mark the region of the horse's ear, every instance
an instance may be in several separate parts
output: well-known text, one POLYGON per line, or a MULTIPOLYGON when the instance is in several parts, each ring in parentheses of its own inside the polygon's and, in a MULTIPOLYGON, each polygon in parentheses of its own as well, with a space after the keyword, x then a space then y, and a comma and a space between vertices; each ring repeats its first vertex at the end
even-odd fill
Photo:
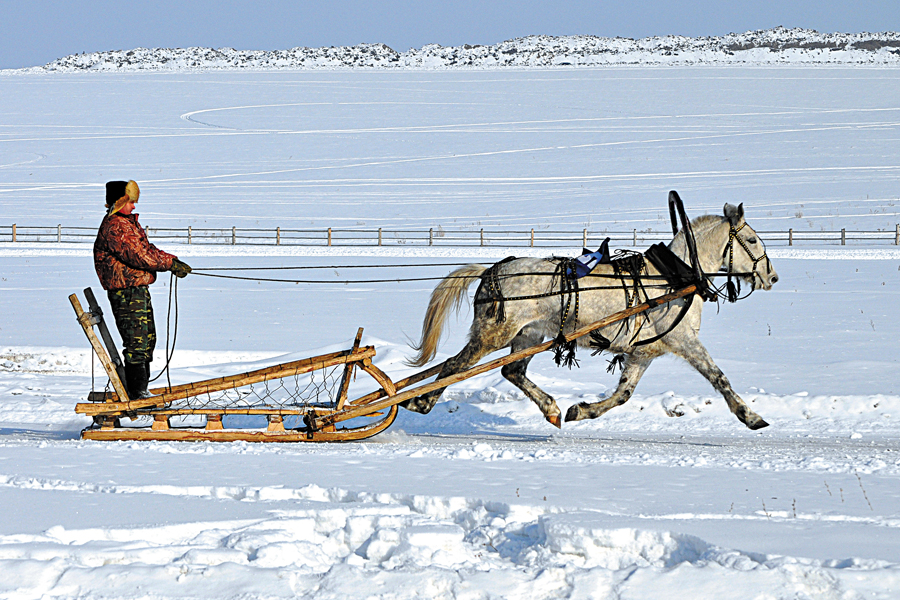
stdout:
POLYGON ((724 207, 724 215, 734 227, 736 226, 742 221, 744 217, 743 203, 736 207, 730 203, 726 203, 724 207))

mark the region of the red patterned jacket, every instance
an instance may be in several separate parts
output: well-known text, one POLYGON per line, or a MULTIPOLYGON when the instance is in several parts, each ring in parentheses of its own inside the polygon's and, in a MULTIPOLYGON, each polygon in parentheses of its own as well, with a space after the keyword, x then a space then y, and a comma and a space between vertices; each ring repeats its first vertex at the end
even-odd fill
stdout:
POLYGON ((168 271, 176 257, 159 249, 149 241, 144 230, 138 222, 138 214, 125 215, 116 213, 103 219, 93 248, 95 269, 104 290, 113 290, 132 287, 149 285, 156 281, 156 271, 168 271))

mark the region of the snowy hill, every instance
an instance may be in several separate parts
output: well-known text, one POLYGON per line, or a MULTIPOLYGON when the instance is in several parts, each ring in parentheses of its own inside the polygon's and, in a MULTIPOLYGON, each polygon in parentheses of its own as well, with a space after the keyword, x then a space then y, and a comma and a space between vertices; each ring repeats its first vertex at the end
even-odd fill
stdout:
POLYGON ((66 56, 43 66, 21 70, 27 72, 133 71, 157 71, 245 69, 429 68, 553 67, 558 66, 733 64, 853 64, 900 65, 900 33, 821 33, 808 29, 778 27, 773 29, 721 36, 695 38, 680 36, 651 37, 638 40, 589 36, 532 36, 510 40, 489 46, 469 45, 448 47, 432 44, 400 53, 383 44, 362 44, 350 47, 309 48, 301 47, 288 50, 256 51, 227 48, 147 49, 120 50, 66 56))

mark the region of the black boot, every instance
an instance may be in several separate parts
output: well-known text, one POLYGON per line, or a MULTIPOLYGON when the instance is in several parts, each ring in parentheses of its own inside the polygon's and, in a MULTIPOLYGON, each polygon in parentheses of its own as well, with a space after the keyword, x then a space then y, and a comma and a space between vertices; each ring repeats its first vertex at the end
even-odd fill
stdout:
POLYGON ((151 396, 147 389, 149 381, 148 370, 148 363, 135 363, 137 364, 125 363, 126 389, 131 400, 138 399, 147 398, 151 396))

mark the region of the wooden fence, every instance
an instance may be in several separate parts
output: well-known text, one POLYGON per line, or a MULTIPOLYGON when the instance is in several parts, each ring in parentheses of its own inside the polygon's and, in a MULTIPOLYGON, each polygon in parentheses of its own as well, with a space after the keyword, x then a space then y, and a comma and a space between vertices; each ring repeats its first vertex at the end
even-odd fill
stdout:
MULTIPOLYGON (((597 246, 607 235, 616 246, 639 246, 672 239, 670 231, 558 230, 534 229, 515 230, 458 228, 449 230, 441 227, 425 229, 322 229, 196 228, 190 226, 179 228, 145 228, 154 242, 206 245, 321 246, 349 247, 356 246, 533 247, 597 246)), ((808 244, 829 245, 900 245, 900 223, 893 230, 865 231, 842 229, 838 231, 796 231, 792 229, 777 231, 757 231, 769 246, 791 246, 808 244)), ((93 243, 97 227, 41 226, 12 225, 0 225, 0 242, 27 243, 93 243)))

